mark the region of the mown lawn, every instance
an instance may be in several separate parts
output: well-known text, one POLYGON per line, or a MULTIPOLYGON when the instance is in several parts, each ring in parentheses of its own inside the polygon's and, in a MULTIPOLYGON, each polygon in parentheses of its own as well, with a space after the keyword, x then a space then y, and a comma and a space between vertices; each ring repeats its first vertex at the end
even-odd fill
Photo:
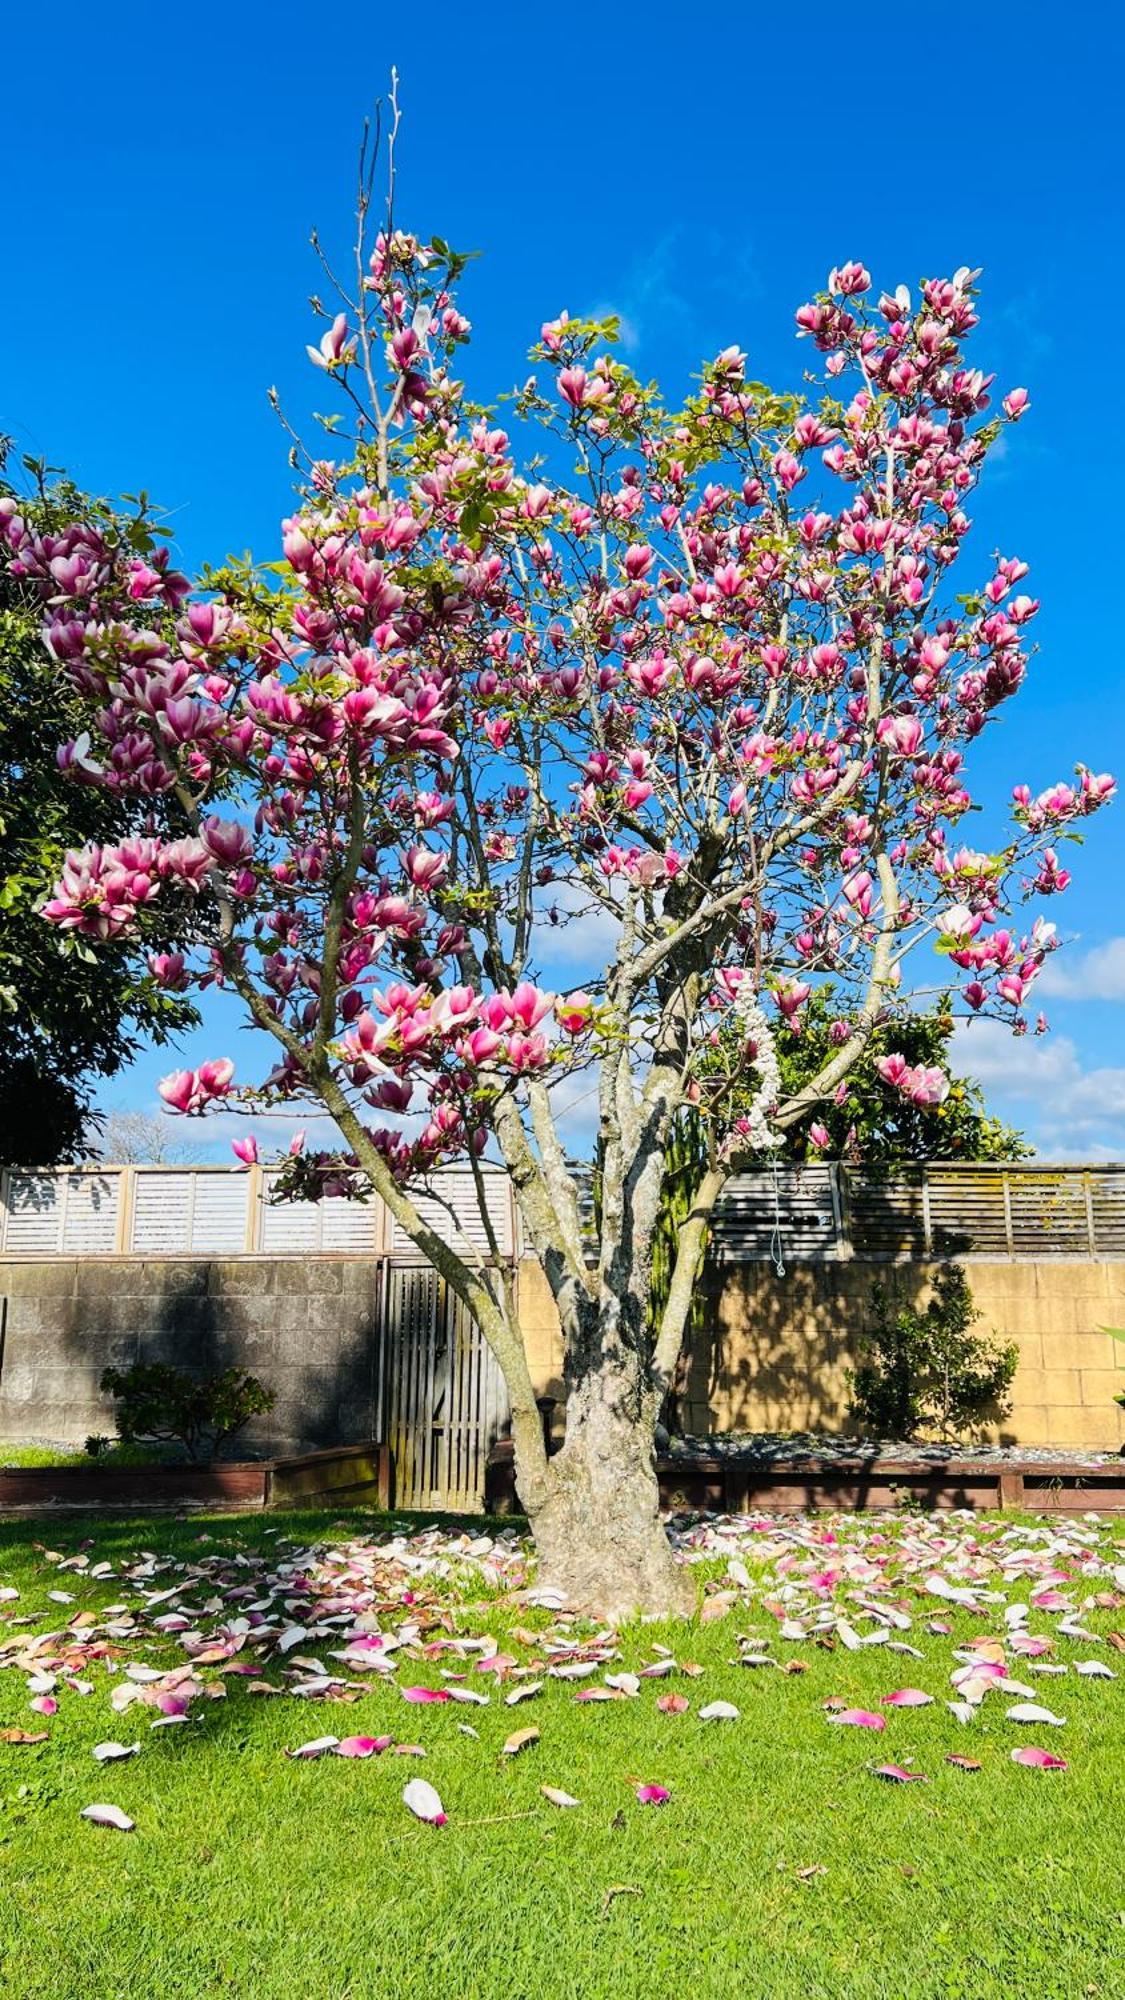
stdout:
MULTIPOLYGON (((341 1642, 345 1626, 279 1652, 273 1637, 197 1669, 226 1698, 193 1700, 190 1723, 152 1729, 153 1707, 113 1711, 108 1697, 129 1664, 184 1665, 182 1636, 151 1631, 168 1598, 130 1633, 105 1642, 103 1611, 176 1586, 178 1562, 210 1566, 180 1597, 210 1634, 233 1612, 268 1600, 255 1552, 273 1569, 296 1548, 387 1532, 373 1517, 305 1514, 198 1520, 8 1522, 0 1528, 0 1584, 21 1594, 0 1604, 0 1727, 49 1731, 38 1747, 0 1742, 0 1992, 14 2000, 185 2000, 238 1993, 242 2000, 429 2000, 666 2000, 734 1995, 806 2000, 1060 2000, 1125 1994, 1125 1656, 1108 1638, 1125 1625, 1125 1589, 1103 1570, 1110 1543, 1055 1557, 1059 1589, 1094 1639, 1064 1638, 1059 1613, 1031 1608, 1026 1629, 1051 1636, 1055 1677, 1010 1664, 1063 1728, 1006 1722, 1007 1699, 991 1692, 967 1727, 947 1710, 954 1648, 1006 1632, 1004 1602, 1029 1599, 1026 1582, 981 1585, 1000 1599, 967 1608, 926 1595, 923 1569, 884 1585, 924 1658, 780 1636, 777 1592, 794 1585, 788 1552, 764 1532, 738 1541, 750 1588, 717 1556, 697 1568, 722 1614, 702 1623, 623 1630, 616 1658, 580 1683, 545 1677, 542 1693, 514 1708, 505 1701, 552 1639, 593 1635, 509 1593, 520 1572, 495 1578, 479 1556, 441 1576, 381 1572, 381 1629, 416 1619, 420 1637, 357 1700, 299 1699, 287 1690, 341 1642), (59 1684, 57 1714, 32 1711, 26 1671, 3 1659, 8 1642, 55 1632, 116 1648, 76 1670, 92 1693, 59 1684), (283 1751, 323 1735, 386 1734, 427 1754, 290 1761, 283 1751), (932 1693, 933 1707, 887 1709, 884 1732, 829 1723, 826 1700, 878 1711, 882 1695, 907 1686, 932 1693), (576 1701, 579 1689, 658 1661, 667 1646, 677 1670, 606 1702, 576 1701), (401 1685, 442 1686, 443 1669, 490 1695, 488 1705, 408 1704, 401 1685), (441 1829, 414 1821, 401 1802, 404 1782, 421 1775, 438 1788, 449 1820, 441 1829), (490 1634, 516 1665, 499 1677, 435 1643, 490 1634), (131 1834, 96 1827, 78 1816, 93 1801, 116 1803, 137 1822, 131 1834), (1065 1772, 1016 1767, 1009 1752, 1030 1742, 1065 1757, 1065 1772), (924 1771, 928 1783, 882 1783, 870 1768, 886 1759, 924 1771), (91 1749, 106 1738, 143 1747, 129 1762, 98 1766, 91 1749), (739 1665, 739 1635, 767 1642, 777 1668, 739 1665), (228 1668, 243 1662, 288 1692, 268 1699, 228 1668), (515 1757, 500 1754, 510 1732, 534 1724, 541 1740, 515 1757), (703 1723, 696 1711, 717 1698, 738 1706, 738 1721, 703 1723), (58 1563, 77 1552, 114 1570, 99 1580, 58 1563), (666 1786, 667 1805, 640 1804, 635 1780, 666 1786), (1082 1678, 1073 1665, 1096 1657, 1120 1678, 1082 1678), (542 1784, 563 1788, 582 1804, 561 1810, 541 1795, 542 1784), (686 1714, 656 1707, 672 1691, 690 1701, 686 1714), (946 1764, 949 1753, 979 1760, 976 1772, 946 1764)), ((822 1559, 859 1540, 879 1566, 918 1521, 842 1523, 822 1559)), ((959 1524, 954 1539, 1012 1536, 1011 1521, 959 1524)), ((875 1629, 843 1583, 835 1591, 854 1627, 875 1629)), ((803 1564, 828 1526, 807 1527, 792 1559, 803 1564)))

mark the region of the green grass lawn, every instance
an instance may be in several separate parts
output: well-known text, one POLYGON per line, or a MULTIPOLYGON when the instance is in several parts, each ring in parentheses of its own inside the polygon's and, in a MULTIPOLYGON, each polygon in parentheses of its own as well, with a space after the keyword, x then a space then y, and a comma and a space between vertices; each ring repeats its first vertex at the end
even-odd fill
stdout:
MULTIPOLYGON (((609 1673, 651 1664, 660 1645, 703 1673, 642 1680, 637 1698, 578 1703, 575 1684, 547 1677, 540 1696, 510 1708, 503 1698, 520 1680, 468 1673, 490 1704, 408 1706, 395 1685, 431 1685, 467 1664, 433 1642, 490 1633, 521 1666, 545 1657, 536 1641, 578 1632, 547 1610, 516 1603, 473 1568, 413 1585, 416 1604, 379 1613, 384 1631, 414 1615, 423 1629, 415 1655, 353 1702, 258 1696, 217 1662, 199 1668, 200 1680, 227 1686, 226 1698, 193 1702, 191 1723, 151 1730, 152 1708, 110 1709, 109 1692, 129 1662, 183 1665, 180 1637, 124 1636, 114 1657, 81 1667, 92 1694, 60 1688, 58 1713, 44 1719, 30 1709, 26 1673, 0 1663, 0 1726, 50 1732, 41 1746, 0 1745, 0 1991, 11 2000, 196 2000, 196 1996, 307 2000, 672 2000, 734 1995, 783 2000, 1063 2000, 1124 1994, 1125 1658, 1104 1637, 1125 1624, 1125 1594, 1103 1579, 1062 1582, 1079 1604, 1099 1593, 1110 1601, 1081 1615, 1102 1644, 1060 1637, 1057 1617, 1032 1610, 1029 1630, 1051 1634, 1066 1675, 1038 1678, 1021 1659, 1009 1663, 1065 1728, 1007 1723, 1004 1698, 991 1693, 967 1728, 945 1709, 954 1646, 1004 1630, 1003 1602, 968 1611, 923 1595, 918 1580, 892 1590, 924 1659, 783 1639, 766 1604, 787 1576, 741 1543, 751 1583, 712 1621, 624 1630, 609 1673), (313 1737, 389 1734, 427 1755, 291 1761, 283 1753, 313 1737), (828 1723, 826 1700, 877 1710, 882 1694, 912 1685, 935 1695, 934 1707, 889 1710, 883 1733, 828 1723), (443 1829, 417 1823, 401 1804, 403 1783, 422 1775, 438 1788, 450 1820, 443 1829), (802 1673, 740 1666, 738 1637, 768 1638, 776 1660, 805 1662, 802 1673), (99 1829, 78 1816, 91 1801, 114 1802, 137 1822, 131 1834, 99 1829), (1068 1759, 1064 1773, 1013 1766, 1010 1750, 1038 1743, 1068 1759), (100 1767, 90 1753, 102 1739, 142 1743, 139 1757, 100 1767), (869 1766, 916 1761, 929 1783, 883 1784, 869 1766), (499 1754, 511 1731, 535 1724, 541 1740, 514 1758, 499 1754), (705 1724, 696 1710, 717 1698, 737 1705, 739 1721, 705 1724), (670 1788, 664 1807, 639 1804, 632 1779, 670 1788), (1079 1678, 1072 1663, 1096 1656, 1121 1678, 1079 1678), (564 1788, 582 1803, 561 1811, 540 1795, 543 1783, 564 1788), (688 1713, 662 1714, 656 1699, 672 1691, 688 1697, 688 1713), (976 1773, 947 1765, 949 1752, 979 1759, 976 1773)), ((176 1569, 157 1567, 141 1582, 121 1574, 145 1552, 177 1562, 223 1557, 223 1588, 246 1586, 229 1613, 262 1598, 261 1570, 235 1559, 265 1550, 271 1567, 299 1546, 386 1531, 372 1516, 302 1515, 129 1522, 71 1518, 0 1525, 0 1583, 21 1593, 0 1605, 0 1646, 175 1585, 176 1569), (116 1573, 97 1581, 49 1559, 81 1551, 116 1573)), ((279 1686, 305 1649, 238 1653, 279 1686)), ((877 1558, 917 1524, 871 1520, 841 1537, 884 1535, 877 1558)), ((719 1558, 699 1565, 700 1585, 729 1583, 719 1558)), ((317 1638, 307 1651, 324 1662, 338 1640, 317 1638)), ((182 1597, 198 1613, 208 1591, 192 1587, 182 1597)), ((199 1619, 212 1632, 226 1609, 199 1619)))
POLYGON ((16 1444, 0 1443, 0 1468, 29 1468, 80 1467, 90 1470, 100 1466, 105 1469, 124 1469, 171 1462, 181 1462, 182 1456, 170 1452, 168 1448, 142 1444, 126 1444, 115 1440, 96 1458, 83 1448, 58 1445, 16 1444))

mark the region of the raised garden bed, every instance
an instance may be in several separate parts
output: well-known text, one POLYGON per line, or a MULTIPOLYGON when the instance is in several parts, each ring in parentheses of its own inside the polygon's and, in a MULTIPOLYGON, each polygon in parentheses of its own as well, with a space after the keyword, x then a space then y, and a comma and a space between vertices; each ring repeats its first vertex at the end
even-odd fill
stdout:
MULTIPOLYGON (((674 1451, 657 1458, 662 1505, 669 1511, 684 1509, 736 1513, 899 1509, 908 1504, 934 1509, 1026 1508, 1031 1511, 1125 1513, 1125 1460, 1107 1455, 955 1452, 928 1447, 885 1452, 836 1448, 826 1454, 797 1449, 788 1456, 773 1448, 763 1451, 746 1450, 674 1451)), ((518 1511, 512 1443, 503 1439, 492 1449, 486 1469, 486 1510, 495 1515, 518 1511)))
POLYGON ((271 1461, 202 1465, 176 1464, 124 1467, 90 1465, 0 1467, 0 1514, 107 1508, 122 1511, 180 1510, 194 1508, 217 1511, 311 1504, 324 1500, 366 1501, 383 1509, 393 1504, 393 1470, 389 1448, 360 1443, 271 1461))

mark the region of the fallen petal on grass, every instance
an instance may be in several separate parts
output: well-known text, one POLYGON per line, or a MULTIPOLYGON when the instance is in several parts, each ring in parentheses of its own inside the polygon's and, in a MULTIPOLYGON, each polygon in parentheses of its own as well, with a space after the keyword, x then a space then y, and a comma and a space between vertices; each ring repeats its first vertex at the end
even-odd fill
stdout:
POLYGON ((313 1760, 336 1748, 340 1740, 333 1735, 326 1735, 310 1741, 291 1750, 287 1748, 284 1754, 293 1760, 313 1760))
POLYGON ((117 1806, 111 1804, 95 1803, 81 1809, 80 1816, 96 1825, 126 1832, 134 1830, 135 1822, 117 1806))
POLYGON ((529 1727, 515 1732, 507 1738, 503 1745, 501 1754, 506 1757, 514 1757, 532 1746, 540 1740, 540 1730, 535 1727, 529 1727))
POLYGON ((443 1827, 448 1821, 440 1796, 434 1787, 425 1780, 413 1779, 404 1786, 402 1794, 403 1803, 416 1818, 425 1823, 443 1827))

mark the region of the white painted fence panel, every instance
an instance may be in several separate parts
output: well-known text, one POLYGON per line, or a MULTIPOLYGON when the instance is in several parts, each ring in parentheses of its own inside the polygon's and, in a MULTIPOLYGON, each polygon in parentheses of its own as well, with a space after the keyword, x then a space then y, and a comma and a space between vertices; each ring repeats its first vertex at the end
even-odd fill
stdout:
MULTIPOLYGON (((447 1170, 432 1176, 427 1186, 431 1192, 413 1192, 413 1199, 421 1217, 443 1239, 464 1252, 466 1245, 479 1254, 491 1255, 491 1244, 481 1209, 477 1185, 471 1171, 447 1170)), ((507 1174, 490 1168, 482 1173, 486 1210, 500 1257, 510 1256, 514 1250, 514 1229, 511 1188, 507 1174)), ((395 1253, 412 1254, 415 1248, 405 1230, 395 1221, 391 1246, 395 1253)))
POLYGON ((245 1251, 247 1240, 247 1216, 250 1188, 249 1175, 224 1172, 196 1174, 196 1186, 190 1221, 190 1251, 197 1255, 236 1255, 245 1251))
POLYGON ((191 1244, 195 1177, 186 1170, 182 1172, 137 1173, 134 1179, 130 1250, 139 1256, 183 1255, 191 1244))
POLYGON ((63 1193, 61 1247, 63 1255, 92 1256, 112 1254, 116 1248, 120 1189, 120 1176, 116 1174, 73 1174, 66 1177, 63 1193))
MULTIPOLYGON (((719 1261, 824 1260, 855 1256, 875 1261, 919 1257, 1120 1259, 1125 1256, 1125 1167, 1110 1165, 1051 1167, 1034 1162, 907 1166, 883 1169, 820 1163, 760 1170, 732 1178, 713 1220, 711 1255, 719 1261)), ((133 1256, 416 1256, 416 1249, 380 1200, 272 1203, 273 1170, 107 1166, 45 1172, 6 1170, 0 1182, 0 1254, 13 1258, 133 1256)), ((413 1199, 440 1239, 481 1256, 492 1252, 472 1170, 453 1167, 437 1171, 413 1199)), ((520 1253, 511 1183, 502 1169, 485 1167, 481 1176, 497 1252, 504 1258, 520 1253)))
POLYGON ((12 1256, 49 1256, 58 1254, 61 1244, 63 1179, 59 1176, 13 1173, 8 1177, 4 1249, 12 1256))

